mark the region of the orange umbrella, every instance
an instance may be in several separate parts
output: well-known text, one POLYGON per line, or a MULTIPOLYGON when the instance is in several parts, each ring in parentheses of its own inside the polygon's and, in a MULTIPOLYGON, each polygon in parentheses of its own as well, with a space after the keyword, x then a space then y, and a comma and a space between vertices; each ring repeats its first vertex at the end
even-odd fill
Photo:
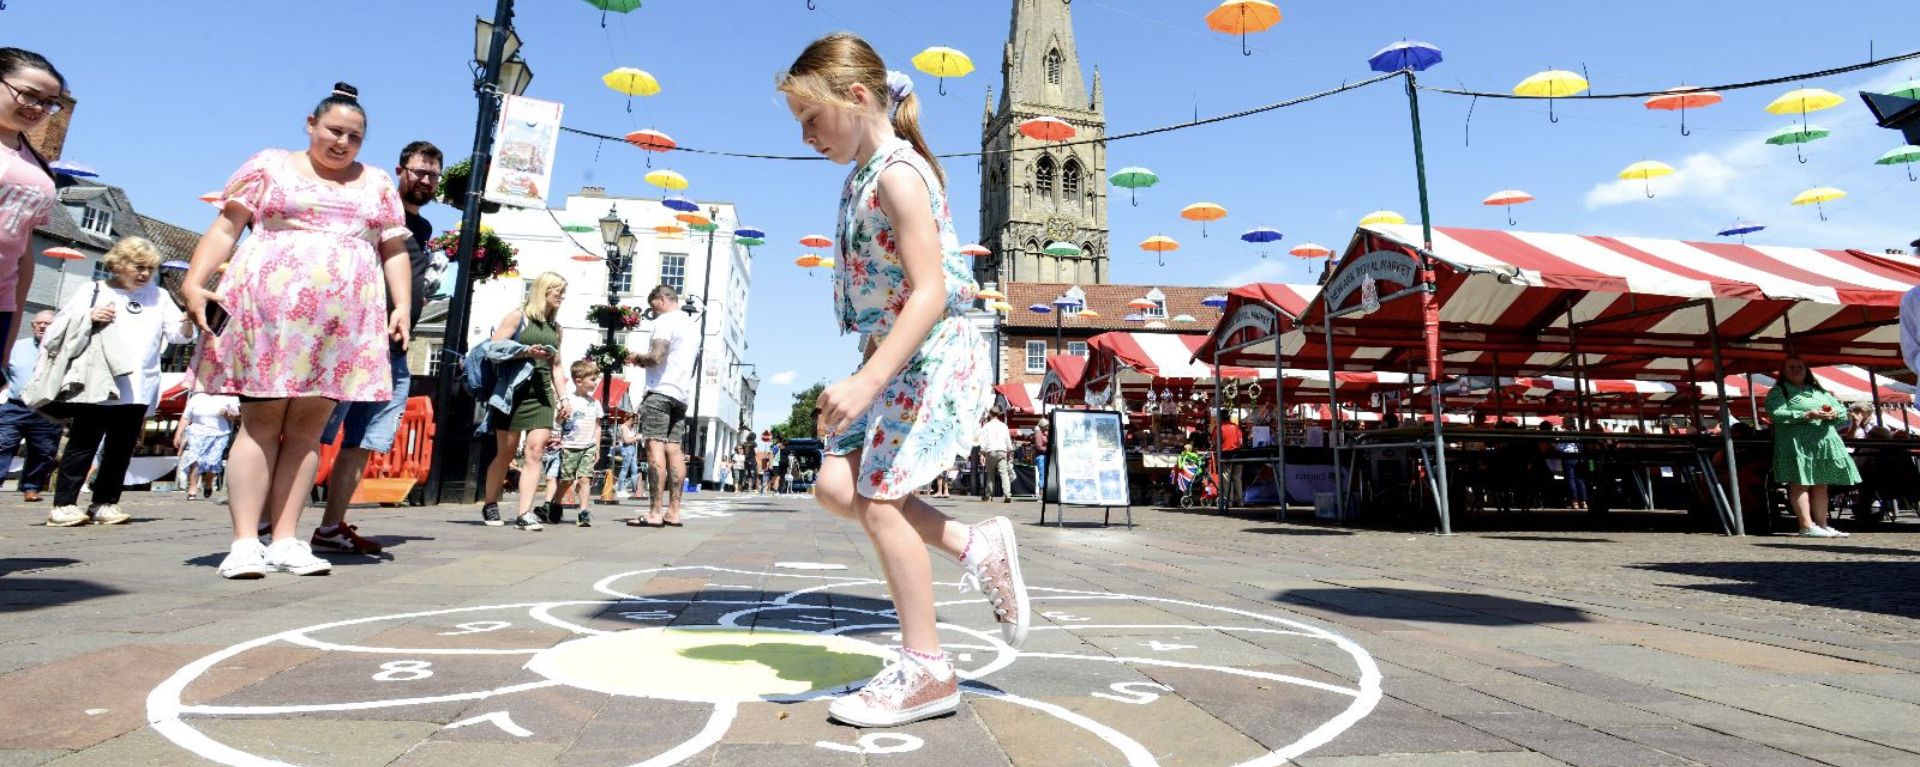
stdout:
POLYGON ((705 226, 712 223, 710 219, 703 215, 696 213, 680 213, 675 216, 675 219, 690 226, 705 226))
POLYGON ((1251 56, 1251 52, 1246 43, 1247 33, 1267 30, 1281 21, 1282 15, 1277 6, 1266 0, 1227 0, 1206 15, 1205 19, 1209 28, 1222 33, 1241 35, 1243 55, 1251 56))
POLYGON ((1148 251, 1155 252, 1160 265, 1164 266, 1164 254, 1179 249, 1179 243, 1172 238, 1161 235, 1156 235, 1146 239, 1140 243, 1141 249, 1148 251))
POLYGON ((806 254, 796 258, 794 262, 796 266, 809 269, 820 266, 823 260, 821 257, 815 254, 806 254))
POLYGON ((1140 309, 1144 310, 1157 308, 1160 305, 1152 300, 1143 297, 1130 300, 1127 305, 1131 308, 1140 309))
POLYGON ((571 260, 579 262, 594 262, 601 261, 602 257, 591 254, 591 253, 582 252, 571 256, 571 260))
POLYGON ((1511 211, 1513 205, 1528 203, 1536 199, 1531 195, 1521 190, 1503 190, 1493 194, 1483 200, 1483 205, 1490 206, 1502 206, 1507 209, 1508 225, 1516 224, 1511 211))
POLYGON ((1296 246, 1289 251, 1291 255, 1304 258, 1315 258, 1330 257, 1334 251, 1324 246, 1313 242, 1306 242, 1296 246))
POLYGON ((1048 116, 1030 119, 1019 124, 1018 128, 1021 133, 1036 140, 1047 141, 1062 141, 1072 138, 1077 134, 1077 130, 1070 124, 1057 118, 1048 116))
POLYGON ((86 258, 85 254, 75 249, 66 247, 52 247, 42 251, 43 256, 64 261, 77 260, 82 260, 86 258))
MULTIPOLYGON (((677 142, 669 135, 657 130, 646 129, 631 132, 625 135, 625 140, 639 148, 650 153, 662 153, 673 150, 677 147, 677 142)), ((650 168, 651 158, 649 153, 646 162, 650 168)))
POLYGON ((798 242, 805 247, 820 248, 832 247, 833 242, 831 239, 823 235, 813 234, 802 237, 798 242))
POLYGON ((968 244, 960 247, 960 253, 967 256, 974 257, 979 257, 991 255, 991 251, 987 248, 978 244, 968 244))
POLYGON ((1223 206, 1210 202, 1198 202, 1185 207, 1180 214, 1184 219, 1202 222, 1203 237, 1207 237, 1205 223, 1222 219, 1227 216, 1227 211, 1223 206))
POLYGON ((657 233, 664 236, 676 236, 682 234, 686 231, 682 226, 670 225, 659 225, 651 228, 657 233))
POLYGON ((1686 86, 1682 86, 1645 100, 1644 105, 1649 109, 1680 112, 1680 129, 1683 136, 1692 135, 1685 122, 1686 110, 1700 108, 1723 102, 1723 97, 1714 91, 1686 86))

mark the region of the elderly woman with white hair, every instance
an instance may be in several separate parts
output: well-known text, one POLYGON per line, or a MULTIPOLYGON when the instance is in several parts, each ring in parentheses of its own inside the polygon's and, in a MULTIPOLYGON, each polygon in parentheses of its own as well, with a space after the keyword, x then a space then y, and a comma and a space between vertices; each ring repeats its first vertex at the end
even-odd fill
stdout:
MULTIPOLYGON (((194 329, 179 306, 153 281, 162 259, 154 244, 143 238, 129 236, 116 243, 102 259, 111 276, 75 292, 57 314, 50 333, 86 332, 90 328, 69 326, 80 322, 90 325, 91 341, 117 362, 109 365, 112 384, 99 402, 53 402, 42 409, 47 415, 69 421, 69 439, 61 456, 49 526, 69 527, 90 524, 123 524, 131 518, 118 508, 126 473, 146 419, 158 404, 161 354, 166 344, 192 341, 194 329), (84 511, 77 506, 81 489, 97 451, 100 459, 90 507, 84 511)), ((103 359, 85 364, 109 364, 103 359)))

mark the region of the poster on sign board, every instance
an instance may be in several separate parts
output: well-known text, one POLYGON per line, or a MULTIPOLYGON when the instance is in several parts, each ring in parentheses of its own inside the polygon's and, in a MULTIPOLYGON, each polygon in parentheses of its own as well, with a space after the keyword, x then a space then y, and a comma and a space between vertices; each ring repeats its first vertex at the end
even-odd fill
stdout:
POLYGON ((517 96, 505 96, 503 102, 484 199, 498 204, 526 208, 545 208, 547 195, 551 187, 555 155, 563 108, 563 104, 517 96))
POLYGON ((1046 496, 1060 504, 1090 506, 1126 506, 1129 502, 1129 490, 1120 413, 1111 411, 1054 410, 1050 415, 1053 424, 1046 496))

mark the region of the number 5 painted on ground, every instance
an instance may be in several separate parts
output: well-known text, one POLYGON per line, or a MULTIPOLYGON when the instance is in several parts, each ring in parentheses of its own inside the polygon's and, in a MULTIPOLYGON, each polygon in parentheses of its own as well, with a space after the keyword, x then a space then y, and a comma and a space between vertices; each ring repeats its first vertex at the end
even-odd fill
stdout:
POLYGON ((1146 690, 1155 690, 1165 692, 1172 692, 1172 688, 1164 685, 1148 682, 1124 682, 1111 684, 1110 688, 1115 693, 1098 692, 1090 693, 1095 697, 1133 704, 1142 705, 1153 702, 1161 696, 1157 693, 1146 690), (1145 688, 1139 690, 1132 688, 1145 688))

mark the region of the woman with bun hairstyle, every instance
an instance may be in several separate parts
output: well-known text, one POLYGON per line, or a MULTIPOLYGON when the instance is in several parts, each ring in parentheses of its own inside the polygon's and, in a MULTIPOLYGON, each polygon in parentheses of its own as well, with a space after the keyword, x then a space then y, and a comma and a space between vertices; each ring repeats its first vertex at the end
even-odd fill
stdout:
MULTIPOLYGON (((18 324, 17 319, 31 287, 34 265, 30 244, 34 228, 46 223, 55 203, 55 187, 48 164, 30 145, 25 134, 62 109, 60 98, 67 87, 64 79, 44 56, 18 48, 0 47, 0 341, 10 343, 18 324)), ((27 381, 13 382, 16 390, 27 385, 27 381)))
POLYGON ((258 152, 233 174, 221 196, 222 211, 196 247, 182 290, 188 315, 204 335, 193 369, 198 390, 241 397, 241 427, 231 446, 228 477, 234 543, 218 571, 226 578, 257 578, 272 570, 304 575, 327 574, 331 565, 314 556, 299 531, 299 518, 317 469, 320 432, 340 401, 383 401, 391 397, 388 342, 407 343, 411 281, 402 204, 392 179, 380 169, 357 161, 368 123, 354 87, 340 82, 305 120, 309 143, 303 152, 271 149, 258 152), (260 544, 261 521, 270 523, 272 544, 260 544), (216 291, 207 287, 222 263, 228 265, 216 291), (249 227, 252 236, 234 246, 249 227))

